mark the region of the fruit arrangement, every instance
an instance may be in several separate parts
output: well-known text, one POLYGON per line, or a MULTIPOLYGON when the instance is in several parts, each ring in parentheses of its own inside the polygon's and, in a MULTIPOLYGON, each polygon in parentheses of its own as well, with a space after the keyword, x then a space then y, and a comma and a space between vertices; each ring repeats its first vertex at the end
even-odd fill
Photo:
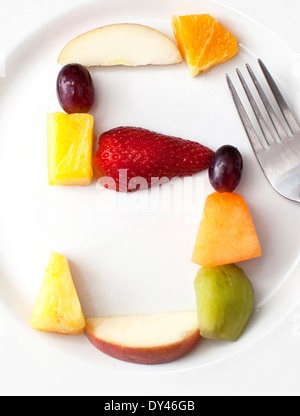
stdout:
POLYGON ((93 345, 107 355, 128 362, 151 365, 167 363, 179 359, 193 350, 203 338, 231 341, 237 341, 243 333, 254 311, 254 292, 250 281, 241 268, 234 264, 262 256, 262 251, 249 209, 243 197, 234 192, 239 184, 243 173, 243 157, 237 149, 227 144, 215 152, 198 142, 165 135, 144 129, 130 126, 117 127, 100 135, 97 152, 93 155, 94 141, 94 117, 88 113, 93 108, 96 92, 88 67, 95 66, 111 66, 174 65, 185 61, 193 78, 207 71, 212 67, 233 58, 239 51, 237 39, 215 19, 208 15, 173 16, 172 25, 177 45, 163 34, 152 28, 136 24, 116 24, 92 30, 71 41, 61 52, 57 61, 63 66, 57 77, 57 98, 65 113, 59 112, 48 114, 48 178, 50 186, 86 186, 91 184, 94 174, 104 187, 117 192, 134 192, 160 185, 177 177, 191 176, 207 170, 210 182, 215 191, 207 198, 192 257, 192 261, 201 267, 194 282, 197 311, 182 311, 156 314, 89 318, 85 320, 66 257, 57 253, 52 253, 41 290, 29 324, 36 330, 68 335, 78 335, 84 333, 93 345))

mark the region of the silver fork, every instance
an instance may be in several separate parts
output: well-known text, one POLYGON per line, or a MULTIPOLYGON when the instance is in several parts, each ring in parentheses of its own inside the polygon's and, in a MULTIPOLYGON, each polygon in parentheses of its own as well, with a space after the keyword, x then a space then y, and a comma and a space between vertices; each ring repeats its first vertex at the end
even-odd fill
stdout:
POLYGON ((286 122, 287 126, 283 126, 261 85, 248 63, 246 66, 275 130, 272 132, 260 110, 239 68, 237 70, 238 75, 257 120, 263 135, 257 134, 233 83, 229 75, 227 75, 228 84, 237 109, 253 149, 261 167, 270 183, 277 192, 286 198, 300 203, 300 126, 287 103, 267 68, 260 59, 259 64, 286 122), (290 134, 287 133, 289 128, 290 134))

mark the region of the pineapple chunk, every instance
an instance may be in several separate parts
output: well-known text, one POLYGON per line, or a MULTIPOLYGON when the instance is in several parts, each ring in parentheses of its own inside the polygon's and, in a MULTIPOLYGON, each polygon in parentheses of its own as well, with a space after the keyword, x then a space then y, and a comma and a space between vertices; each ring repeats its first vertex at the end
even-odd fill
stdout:
POLYGON ((51 255, 49 263, 39 296, 35 306, 33 312, 30 322, 32 328, 40 331, 51 332, 66 335, 79 335, 83 333, 85 329, 85 321, 79 299, 76 291, 67 260, 63 255, 53 252, 51 255))
POLYGON ((93 136, 94 119, 92 115, 86 114, 75 114, 53 113, 48 115, 48 175, 49 185, 76 186, 85 186, 91 183, 93 175, 92 162, 93 136))

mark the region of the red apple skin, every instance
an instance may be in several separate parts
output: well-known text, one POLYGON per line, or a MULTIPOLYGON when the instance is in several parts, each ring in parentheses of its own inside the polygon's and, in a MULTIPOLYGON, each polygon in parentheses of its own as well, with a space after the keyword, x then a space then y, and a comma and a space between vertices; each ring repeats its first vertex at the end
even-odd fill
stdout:
POLYGON ((179 359, 191 352, 199 343, 201 340, 200 330, 197 330, 187 338, 177 343, 161 347, 147 348, 131 348, 113 344, 97 339, 94 335, 87 331, 86 330, 86 335, 90 342, 99 350, 105 354, 122 361, 138 364, 147 365, 156 365, 165 364, 179 359))

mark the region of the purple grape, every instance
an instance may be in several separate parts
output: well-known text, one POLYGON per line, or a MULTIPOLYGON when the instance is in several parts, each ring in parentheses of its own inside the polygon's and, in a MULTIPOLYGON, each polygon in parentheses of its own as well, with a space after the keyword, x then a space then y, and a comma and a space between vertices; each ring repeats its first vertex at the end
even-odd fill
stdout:
POLYGON ((94 105, 95 93, 93 82, 89 71, 81 65, 77 64, 69 64, 62 68, 57 79, 57 94, 60 104, 66 113, 70 114, 75 113, 86 113, 90 111, 94 105))
POLYGON ((222 147, 216 152, 209 169, 209 176, 210 182, 214 189, 218 192, 223 193, 228 192, 232 192, 236 189, 240 182, 242 176, 243 168, 243 159, 238 149, 229 145, 227 145, 222 147))

